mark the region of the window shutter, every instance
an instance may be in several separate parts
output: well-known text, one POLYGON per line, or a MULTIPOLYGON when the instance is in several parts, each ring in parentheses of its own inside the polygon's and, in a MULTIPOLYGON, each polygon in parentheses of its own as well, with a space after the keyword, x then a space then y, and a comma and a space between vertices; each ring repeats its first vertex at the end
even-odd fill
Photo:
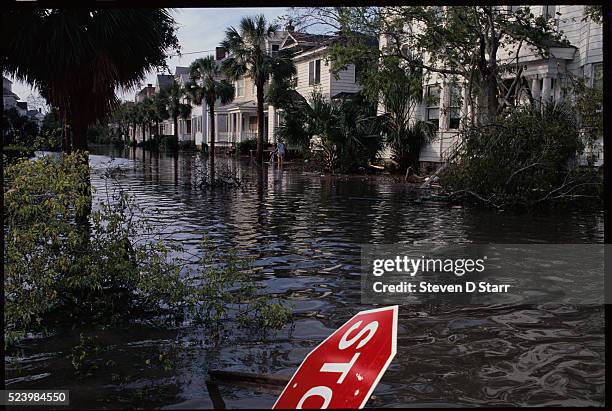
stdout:
POLYGON ((320 78, 321 64, 321 60, 316 60, 315 63, 315 83, 318 84, 320 83, 320 78))
POLYGON ((309 85, 315 84, 314 83, 314 61, 310 61, 312 62, 309 62, 309 85))

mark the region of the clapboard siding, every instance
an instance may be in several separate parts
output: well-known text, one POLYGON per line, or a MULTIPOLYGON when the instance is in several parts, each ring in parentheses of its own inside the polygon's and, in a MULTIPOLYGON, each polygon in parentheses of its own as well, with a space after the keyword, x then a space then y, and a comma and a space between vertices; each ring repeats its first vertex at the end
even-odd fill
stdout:
POLYGON ((355 65, 349 65, 346 69, 339 72, 336 77, 333 73, 330 77, 330 82, 331 96, 335 95, 342 92, 348 92, 352 93, 357 92, 360 90, 359 84, 355 82, 355 65))
POLYGON ((320 55, 305 59, 301 59, 295 62, 297 73, 297 80, 296 91, 309 100, 314 90, 318 90, 327 100, 331 97, 330 80, 330 69, 329 62, 326 66, 326 60, 320 55), (309 85, 309 62, 317 59, 321 59, 321 73, 320 84, 316 85, 309 85))

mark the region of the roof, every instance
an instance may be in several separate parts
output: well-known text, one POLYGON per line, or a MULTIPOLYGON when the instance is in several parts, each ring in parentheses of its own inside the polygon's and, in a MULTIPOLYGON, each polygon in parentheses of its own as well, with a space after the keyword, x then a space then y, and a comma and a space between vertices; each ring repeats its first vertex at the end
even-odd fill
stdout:
POLYGON ((154 94, 155 91, 155 87, 153 86, 147 86, 143 88, 137 93, 140 95, 149 95, 154 94))
POLYGON ((175 76, 183 75, 185 74, 189 74, 189 67, 179 66, 177 66, 175 70, 175 76))
POLYGON ((157 77, 157 85, 158 85, 160 89, 168 86, 174 82, 174 76, 172 75, 158 74, 157 77))
POLYGON ((340 92, 331 97, 332 100, 337 99, 345 99, 352 98, 357 93, 351 92, 340 92))
POLYGON ((248 110, 255 110, 257 109, 257 105, 256 101, 250 100, 248 101, 236 103, 230 103, 226 105, 221 106, 217 108, 217 112, 222 111, 227 111, 243 109, 248 110))
POLYGON ((549 48, 577 48, 576 46, 572 45, 567 42, 562 41, 552 38, 549 37, 542 40, 542 45, 549 48))
POLYGON ((33 110, 27 110, 26 115, 30 117, 35 117, 40 114, 41 116, 42 114, 42 113, 36 109, 31 109, 33 110))
POLYGON ((333 35, 322 35, 291 31, 286 33, 288 34, 281 44, 281 49, 292 47, 297 47, 302 52, 309 50, 316 47, 317 48, 331 44, 337 37, 333 35))
POLYGON ((3 88, 3 97, 13 97, 17 99, 20 98, 15 93, 5 88, 3 88))
MULTIPOLYGON (((328 46, 334 43, 344 42, 347 40, 346 36, 340 34, 328 35, 304 33, 291 31, 292 32, 288 32, 287 36, 282 43, 281 49, 291 48, 295 47, 297 49, 299 54, 316 49, 320 49, 328 46)), ((357 32, 351 34, 357 38, 361 37, 366 44, 378 48, 378 40, 374 37, 368 36, 357 32)))

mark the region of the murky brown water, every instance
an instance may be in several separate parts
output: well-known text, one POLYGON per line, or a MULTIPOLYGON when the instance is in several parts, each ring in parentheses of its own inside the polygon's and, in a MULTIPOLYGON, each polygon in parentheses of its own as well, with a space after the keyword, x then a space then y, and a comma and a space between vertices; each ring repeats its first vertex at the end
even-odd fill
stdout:
MULTIPOLYGON (((101 189, 102 181, 97 170, 114 155, 114 162, 128 171, 120 181, 143 205, 157 207, 161 212, 153 217, 166 232, 197 254, 201 236, 209 235, 221 249, 235 248, 255 258, 260 270, 260 281, 267 289, 294 304, 294 323, 264 340, 259 336, 236 334, 216 346, 196 343, 204 330, 187 326, 161 330, 144 326, 96 333, 100 352, 91 355, 87 373, 76 376, 68 356, 81 330, 68 331, 49 338, 32 339, 23 344, 25 358, 16 365, 6 358, 6 383, 9 388, 59 388, 71 390, 71 408, 165 407, 170 408, 213 408, 205 383, 208 368, 291 375, 308 351, 358 311, 371 307, 360 304, 360 243, 436 243, 591 243, 603 241, 603 213, 558 212, 533 215, 502 214, 421 200, 402 185, 388 181, 344 180, 270 168, 243 189, 207 192, 185 186, 192 176, 192 163, 198 160, 191 154, 153 154, 100 147, 92 149, 93 183, 101 189), (168 353, 170 360, 159 359, 160 352, 168 353)), ((448 307, 408 306, 400 308, 397 355, 367 406, 524 406, 529 405, 602 406, 604 397, 604 307, 547 304, 542 306, 448 307)), ((272 407, 276 395, 223 385, 220 389, 226 405, 232 408, 272 407)), ((253 174, 249 161, 230 163, 240 173, 253 174)))

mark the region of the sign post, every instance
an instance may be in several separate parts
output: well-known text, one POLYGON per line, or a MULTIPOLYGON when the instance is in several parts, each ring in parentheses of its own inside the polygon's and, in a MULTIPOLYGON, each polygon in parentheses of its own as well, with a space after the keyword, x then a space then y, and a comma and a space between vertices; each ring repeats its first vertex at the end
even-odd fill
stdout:
POLYGON ((377 384, 392 360, 396 353, 398 305, 359 312, 326 339, 308 354, 287 385, 274 405, 272 409, 290 409, 363 408, 377 384))

